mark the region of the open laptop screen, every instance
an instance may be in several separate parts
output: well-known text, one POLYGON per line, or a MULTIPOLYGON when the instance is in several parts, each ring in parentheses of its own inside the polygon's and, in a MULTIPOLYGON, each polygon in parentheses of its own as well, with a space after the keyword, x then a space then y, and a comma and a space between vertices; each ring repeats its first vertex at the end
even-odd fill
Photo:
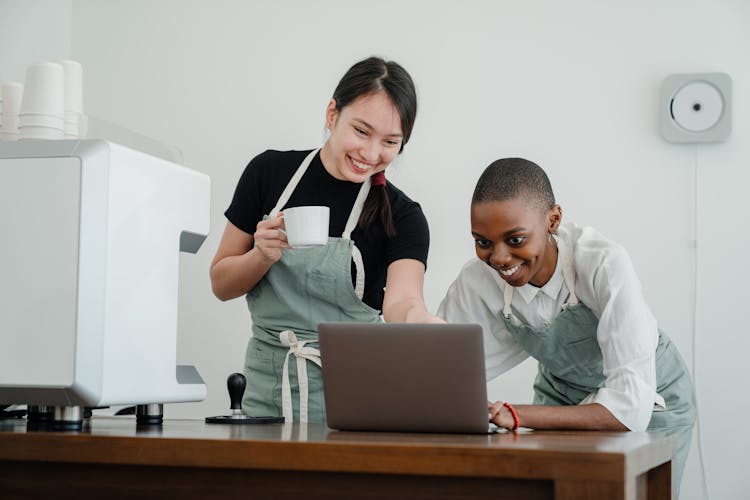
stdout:
POLYGON ((324 323, 319 325, 320 348, 327 421, 329 428, 344 430, 467 433, 487 433, 489 429, 482 329, 477 324, 324 323))

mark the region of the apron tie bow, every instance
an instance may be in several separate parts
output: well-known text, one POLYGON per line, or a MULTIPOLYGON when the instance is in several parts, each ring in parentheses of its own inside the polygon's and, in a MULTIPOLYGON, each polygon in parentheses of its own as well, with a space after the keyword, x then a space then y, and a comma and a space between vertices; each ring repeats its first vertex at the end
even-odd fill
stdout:
POLYGON ((306 347, 305 344, 318 341, 316 340, 299 341, 293 331, 289 330, 285 330, 281 332, 279 337, 282 345, 289 347, 286 356, 283 367, 282 382, 282 410, 286 422, 293 422, 293 410, 291 392, 291 386, 289 378, 289 358, 291 354, 295 354, 297 365, 297 376, 299 388, 300 406, 299 412, 300 422, 308 422, 308 382, 306 361, 308 360, 313 362, 319 366, 322 366, 319 349, 311 347, 306 347))

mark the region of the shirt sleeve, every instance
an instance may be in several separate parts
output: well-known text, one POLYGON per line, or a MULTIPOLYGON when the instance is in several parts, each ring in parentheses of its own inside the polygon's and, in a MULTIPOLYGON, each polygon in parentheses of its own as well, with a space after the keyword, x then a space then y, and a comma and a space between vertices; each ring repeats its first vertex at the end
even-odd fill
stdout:
POLYGON ((664 401, 656 392, 655 352, 658 341, 658 330, 657 323, 646 302, 642 292, 641 285, 626 251, 618 245, 608 242, 606 246, 595 243, 595 247, 576 252, 576 268, 585 272, 576 274, 584 287, 581 298, 586 304, 595 303, 594 312, 598 316, 597 339, 602 352, 605 385, 582 402, 603 404, 623 425, 636 432, 647 429, 655 403, 663 405, 664 401), (586 295, 593 295, 588 301, 586 295))
POLYGON ((482 326, 484 342, 486 378, 488 382, 525 360, 529 356, 511 335, 505 326, 501 313, 503 306, 503 299, 500 278, 479 259, 473 259, 464 266, 456 280, 451 284, 436 314, 450 323, 476 323, 482 326))
POLYGON ((252 159, 243 172, 239 180, 229 207, 225 212, 226 218, 236 227, 249 234, 254 234, 258 223, 263 217, 264 212, 262 195, 264 191, 262 183, 264 182, 262 173, 265 162, 265 154, 260 154, 252 159))
POLYGON ((430 237, 428 224, 425 216, 419 204, 408 199, 399 192, 400 198, 392 204, 394 224, 396 229, 396 237, 388 239, 385 258, 385 268, 396 260, 405 259, 415 259, 427 266, 430 237))

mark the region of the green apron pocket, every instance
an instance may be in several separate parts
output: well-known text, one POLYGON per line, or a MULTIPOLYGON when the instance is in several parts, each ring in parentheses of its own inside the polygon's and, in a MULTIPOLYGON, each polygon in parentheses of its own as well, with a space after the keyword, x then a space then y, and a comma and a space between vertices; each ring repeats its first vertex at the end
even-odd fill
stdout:
POLYGON ((336 321, 341 321, 341 309, 336 301, 338 295, 336 277, 322 274, 316 271, 312 271, 308 274, 307 287, 307 291, 311 300, 308 301, 310 324, 316 325, 321 322, 336 321))
POLYGON ((257 343, 252 338, 246 354, 246 363, 245 374, 247 381, 243 402, 243 409, 248 415, 257 416, 274 416, 279 415, 278 410, 281 406, 280 382, 281 378, 281 371, 276 369, 275 354, 271 347, 259 348, 257 343))

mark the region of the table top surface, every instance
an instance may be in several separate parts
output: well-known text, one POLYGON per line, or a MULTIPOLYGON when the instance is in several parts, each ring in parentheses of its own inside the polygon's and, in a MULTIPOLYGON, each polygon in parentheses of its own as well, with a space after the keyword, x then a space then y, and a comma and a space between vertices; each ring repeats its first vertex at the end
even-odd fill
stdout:
POLYGON ((579 431, 534 431, 522 429, 515 434, 504 430, 487 434, 455 434, 341 431, 330 429, 322 424, 264 424, 260 425, 208 424, 201 420, 166 419, 161 426, 137 426, 133 416, 95 416, 85 421, 82 431, 40 431, 27 429, 26 421, 22 419, 0 420, 0 442, 7 441, 12 436, 25 435, 38 440, 78 440, 105 438, 136 438, 140 440, 184 440, 243 441, 285 443, 321 443, 341 445, 444 447, 480 450, 485 449, 528 450, 575 454, 589 453, 626 455, 642 449, 671 444, 671 438, 660 432, 601 432, 579 431))
POLYGON ((134 416, 95 416, 86 420, 81 431, 28 430, 25 419, 12 419, 0 420, 0 439, 11 434, 25 434, 40 438, 51 437, 79 440, 84 437, 199 440, 225 441, 229 440, 301 443, 329 443, 357 445, 393 445, 438 446, 483 449, 493 449, 498 448, 536 450, 544 449, 570 453, 587 452, 626 454, 637 449, 667 442, 669 438, 662 432, 601 432, 579 431, 536 431, 521 429, 516 434, 502 430, 486 434, 456 434, 340 431, 331 429, 322 424, 262 424, 248 425, 226 424, 208 424, 201 420, 173 419, 156 426, 136 426, 134 416))
POLYGON ((348 472, 531 478, 606 478, 617 480, 642 473, 671 459, 674 447, 673 437, 657 432, 523 431, 515 433, 504 431, 489 434, 455 434, 337 431, 320 424, 275 424, 253 425, 208 424, 201 420, 165 420, 161 426, 138 427, 133 416, 95 416, 85 421, 82 431, 45 431, 29 430, 24 419, 0 421, 0 460, 27 462, 106 463, 114 465, 132 465, 348 472))

